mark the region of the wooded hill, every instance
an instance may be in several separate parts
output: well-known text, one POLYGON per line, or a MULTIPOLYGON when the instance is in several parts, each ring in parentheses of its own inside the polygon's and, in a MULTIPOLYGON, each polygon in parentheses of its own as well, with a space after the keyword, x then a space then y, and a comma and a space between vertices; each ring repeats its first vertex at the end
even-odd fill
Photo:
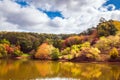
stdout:
MULTIPOLYGON (((45 53, 42 51, 42 56, 46 58, 41 58, 44 59, 50 58, 49 59, 53 58, 57 56, 57 59, 59 59, 63 58, 68 59, 69 58, 70 60, 75 59, 79 59, 77 58, 82 56, 81 60, 83 57, 84 56, 86 60, 86 57, 89 57, 95 60, 98 57, 102 55, 99 53, 110 53, 112 54, 112 56, 117 56, 118 58, 119 54, 119 50, 120 46, 119 47, 120 41, 120 21, 112 20, 106 21, 105 19, 101 19, 99 24, 95 27, 90 28, 85 31, 84 31, 79 34, 43 34, 35 33, 17 32, 0 32, 0 43, 2 47, 2 44, 6 44, 6 42, 9 43, 8 47, 12 48, 13 45, 18 47, 19 45, 19 51, 20 51, 26 54, 29 54, 37 58, 40 58, 41 54, 40 52, 41 50, 40 48, 44 48, 47 46, 48 46, 47 49, 51 49, 45 53), (115 50, 117 54, 114 54, 114 53, 115 50), (51 47, 49 47, 50 44, 51 47), (113 52, 113 54, 112 53, 110 52, 113 52), (114 50, 112 51, 110 50, 114 50), (86 52, 87 51, 89 52, 86 52)), ((8 50, 6 54, 9 52, 8 50)), ((2 53, 1 55, 4 53, 0 52, 2 53)), ((6 50, 6 45, 5 48, 6 50)), ((109 54, 110 57, 111 55, 109 54)))

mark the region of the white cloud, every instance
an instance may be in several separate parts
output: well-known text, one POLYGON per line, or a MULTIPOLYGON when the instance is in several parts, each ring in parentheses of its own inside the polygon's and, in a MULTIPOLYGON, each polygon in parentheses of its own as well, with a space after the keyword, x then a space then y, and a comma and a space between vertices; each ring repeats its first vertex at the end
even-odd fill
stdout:
POLYGON ((5 30, 8 28, 8 30, 11 29, 15 30, 14 29, 14 28, 19 30, 23 30, 22 29, 26 31, 28 30, 29 32, 29 28, 33 28, 32 27, 40 24, 44 24, 49 21, 49 19, 46 14, 43 13, 39 11, 33 6, 22 8, 16 3, 9 0, 4 0, 0 2, 0 8, 1 12, 0 10, 0 16, 3 18, 1 19, 0 20, 1 23, 0 26, 2 26, 1 29, 2 31, 2 29, 5 30), (17 27, 14 27, 15 26, 17 27))
MULTIPOLYGON (((30 6, 25 7, 21 8, 21 6, 13 1, 14 0, 2 0, 4 1, 0 1, 0 17, 2 17, 0 20, 0 30, 8 30, 27 31, 37 32, 48 33, 79 33, 84 30, 90 27, 95 26, 99 23, 99 19, 102 17, 106 18, 107 20, 112 19, 120 20, 120 10, 115 10, 115 6, 112 4, 105 6, 103 5, 108 1, 106 0, 24 0, 28 2, 30 6), (51 20, 46 14, 38 10, 37 8, 38 8, 50 11, 61 11, 61 13, 65 18, 63 19, 59 17, 57 17, 51 20), (111 11, 107 10, 110 9, 111 9, 111 11)), ((23 0, 18 0, 21 1, 25 1, 23 0)))

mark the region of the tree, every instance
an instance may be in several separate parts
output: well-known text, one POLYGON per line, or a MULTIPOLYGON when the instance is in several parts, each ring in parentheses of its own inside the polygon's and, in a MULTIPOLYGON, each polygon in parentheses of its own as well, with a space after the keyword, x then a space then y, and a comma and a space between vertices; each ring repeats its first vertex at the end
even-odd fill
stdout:
POLYGON ((59 58, 60 53, 58 48, 55 48, 52 50, 51 57, 53 60, 58 60, 59 58))
POLYGON ((37 51, 35 55, 35 58, 40 59, 49 59, 50 58, 50 54, 51 54, 54 47, 53 46, 48 44, 49 43, 43 43, 43 44, 39 46, 37 51))
POLYGON ((98 35, 99 37, 104 36, 115 35, 118 30, 113 23, 113 21, 111 20, 109 21, 103 22, 98 25, 97 28, 98 35))
POLYGON ((27 33, 21 32, 23 33, 19 32, 6 32, 2 33, 1 31, 0 35, 2 35, 1 38, 2 39, 2 43, 7 41, 4 40, 8 40, 11 44, 18 45, 20 45, 21 49, 21 51, 25 52, 23 53, 28 53, 32 50, 37 48, 40 44, 39 42, 39 38, 34 36, 34 35, 27 33))
POLYGON ((64 40, 58 39, 54 39, 53 42, 53 46, 59 49, 62 49, 62 44, 64 40))

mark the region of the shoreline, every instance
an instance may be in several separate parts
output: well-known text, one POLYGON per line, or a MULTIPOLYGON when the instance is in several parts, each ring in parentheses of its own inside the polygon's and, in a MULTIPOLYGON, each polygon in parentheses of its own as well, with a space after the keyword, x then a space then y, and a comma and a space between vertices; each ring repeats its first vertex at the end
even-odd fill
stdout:
POLYGON ((90 61, 84 60, 79 60, 81 61, 77 60, 79 61, 74 60, 60 59, 56 60, 48 59, 43 59, 29 58, 30 57, 26 58, 19 57, 16 57, 12 58, 0 58, 0 60, 26 60, 30 61, 28 60, 39 61, 55 61, 62 62, 66 62, 79 63, 120 63, 120 60, 108 60, 102 61, 98 61, 90 60, 92 61, 88 60, 90 61))

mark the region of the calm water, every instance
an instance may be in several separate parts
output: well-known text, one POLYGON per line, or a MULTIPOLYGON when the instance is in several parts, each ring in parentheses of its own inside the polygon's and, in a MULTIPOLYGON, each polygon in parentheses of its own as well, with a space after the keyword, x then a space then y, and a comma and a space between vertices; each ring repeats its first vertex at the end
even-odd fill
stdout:
POLYGON ((44 61, 23 61, 19 60, 15 61, 11 60, 0 60, 0 80, 39 80, 43 79, 50 80, 60 80, 58 79, 67 80, 77 80, 75 79, 80 80, 120 80, 120 65, 118 64, 104 64, 88 63, 80 63, 64 62, 60 62, 44 61))

